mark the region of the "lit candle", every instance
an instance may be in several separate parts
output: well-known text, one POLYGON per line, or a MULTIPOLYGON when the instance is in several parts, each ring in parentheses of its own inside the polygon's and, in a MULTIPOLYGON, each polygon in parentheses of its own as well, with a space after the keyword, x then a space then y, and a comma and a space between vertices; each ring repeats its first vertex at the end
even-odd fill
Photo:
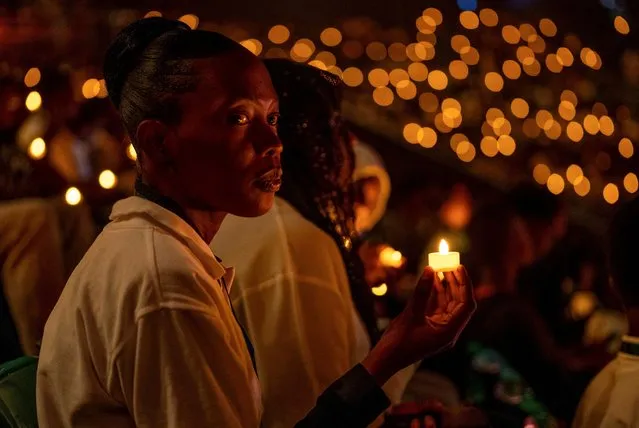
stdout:
POLYGON ((380 252, 379 259, 381 264, 385 266, 396 268, 401 268, 404 262, 404 258, 400 252, 390 247, 386 247, 380 252))
POLYGON ((428 257, 429 265, 431 268, 437 272, 443 272, 454 271, 460 264, 460 254, 457 252, 449 252, 449 247, 447 242, 442 238, 439 245, 439 252, 435 253, 429 253, 428 257))

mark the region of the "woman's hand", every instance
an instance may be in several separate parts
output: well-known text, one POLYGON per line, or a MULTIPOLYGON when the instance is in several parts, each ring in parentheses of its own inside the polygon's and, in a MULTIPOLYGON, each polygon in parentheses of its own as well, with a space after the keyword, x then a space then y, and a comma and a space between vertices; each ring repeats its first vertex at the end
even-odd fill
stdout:
POLYGON ((464 268, 460 266, 456 271, 444 273, 445 281, 439 280, 432 268, 426 268, 416 287, 413 295, 403 312, 393 320, 380 340, 362 363, 382 386, 394 373, 423 358, 453 346, 472 315, 476 307, 472 284, 464 268))

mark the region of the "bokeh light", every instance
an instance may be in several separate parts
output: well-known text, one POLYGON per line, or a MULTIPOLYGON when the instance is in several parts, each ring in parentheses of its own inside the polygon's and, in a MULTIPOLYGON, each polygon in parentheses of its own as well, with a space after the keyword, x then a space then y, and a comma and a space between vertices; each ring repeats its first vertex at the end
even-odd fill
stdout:
POLYGON ((494 72, 490 72, 486 74, 484 81, 487 88, 488 89, 493 92, 499 92, 503 89, 504 85, 504 81, 502 77, 499 73, 494 72))
POLYGON ((508 43, 513 45, 518 44, 521 39, 521 35, 519 31, 515 26, 511 25, 507 25, 502 28, 502 36, 504 40, 508 43))
POLYGON ((460 60, 453 60, 449 65, 449 72, 452 77, 457 80, 463 80, 467 78, 469 74, 469 69, 466 63, 460 60))
POLYGON ((290 37, 290 30, 286 26, 282 25, 275 25, 269 30, 268 34, 268 38, 272 43, 277 44, 282 44, 286 42, 290 37))
POLYGON ((576 194, 583 197, 587 195, 590 191, 591 187, 590 180, 586 177, 585 176, 575 181, 574 186, 574 190, 576 194))
POLYGON ((627 192, 632 194, 637 192, 639 189, 639 181, 637 175, 631 172, 632 173, 629 173, 625 176, 623 181, 624 187, 627 192))
POLYGON ((332 27, 330 27, 323 30, 320 35, 320 39, 324 45, 331 47, 337 46, 341 43, 342 39, 342 35, 339 29, 332 27))
POLYGON ((384 60, 387 56, 387 52, 386 48, 384 44, 380 42, 372 42, 367 45, 366 49, 366 53, 368 57, 372 60, 379 61, 384 60))
POLYGON ((507 60, 503 62, 502 71, 503 73, 508 79, 515 80, 521 77, 521 67, 516 61, 512 60, 507 60))
POLYGON ((390 77, 386 71, 380 68, 377 68, 370 71, 368 75, 368 80, 370 84, 374 87, 383 87, 388 85, 390 81, 390 77))
POLYGON ((516 144, 514 139, 509 135, 501 135, 498 140, 498 149, 501 154, 505 156, 510 156, 515 152, 516 148, 516 144))
POLYGON ((31 91, 26 98, 25 103, 26 108, 30 111, 33 112, 37 110, 41 107, 42 103, 42 99, 40 94, 36 91, 31 91))
MULTIPOLYGON (((248 39, 241 42, 240 44, 252 53, 257 56, 261 54, 263 47, 262 43, 256 39, 248 39)), ((304 51, 305 55, 303 56, 299 55, 299 53, 303 52, 303 48, 300 47, 303 45, 298 45, 296 44, 291 52, 291 58, 301 62, 307 60, 311 56, 313 52, 311 51, 308 52, 304 51)))
POLYGON ((434 8, 426 8, 428 9, 424 10, 422 16, 425 17, 432 19, 432 23, 437 26, 442 24, 443 20, 443 14, 438 9, 434 8))
MULTIPOLYGON (((295 43, 291 49, 291 57, 294 61, 303 62, 307 61, 311 57, 315 51, 315 45, 313 41, 309 39, 305 38, 304 39, 300 39, 295 43)), ((251 41, 255 42, 255 39, 251 39, 251 41)), ((261 45, 260 48, 261 51, 261 45)))
POLYGON ((603 116, 599 119, 599 123, 600 131, 601 133, 606 136, 611 136, 614 134, 615 128, 614 123, 610 117, 608 116, 603 116))
POLYGON ((618 32, 623 35, 626 35, 630 33, 630 27, 628 21, 623 17, 619 15, 615 17, 614 22, 614 26, 617 32, 618 32))
POLYGON ((425 148, 431 148, 435 146, 437 142, 438 137, 436 131, 429 127, 423 127, 422 130, 421 138, 419 141, 420 145, 425 148))
POLYGON ((104 170, 99 174, 98 181, 101 187, 105 189, 112 189, 117 183, 117 178, 115 174, 110 170, 104 170))
POLYGON ((391 59, 396 62, 404 62, 407 58, 407 53, 406 51, 407 47, 402 43, 392 43, 388 48, 388 55, 391 59))
POLYGON ((486 8, 481 10, 479 14, 480 20, 483 25, 487 27, 494 27, 498 25, 499 21, 498 14, 492 9, 486 8))
POLYGON ((459 19, 462 26, 467 29, 472 30, 477 29, 479 26, 480 20, 478 16, 475 12, 471 11, 462 11, 460 15, 459 19))
POLYGON ((561 118, 567 121, 569 121, 573 120, 576 114, 576 109, 574 105, 570 102, 568 101, 561 101, 558 107, 558 111, 561 118))
POLYGON ((424 131, 420 125, 416 123, 409 123, 404 126, 403 131, 403 136, 405 140, 409 143, 414 144, 418 144, 419 140, 423 138, 424 131))
POLYGON ((528 102, 522 98, 514 98, 511 103, 511 111, 515 117, 521 119, 525 119, 528 115, 530 110, 528 102))
POLYGON ((583 172, 582 168, 575 164, 572 164, 567 168, 566 173, 566 177, 569 183, 573 184, 574 185, 577 181, 577 180, 582 178, 583 176, 583 172))
POLYGON ((551 174, 551 170, 546 164, 540 163, 533 168, 533 177, 536 182, 541 185, 546 185, 551 174))
POLYGON ((435 70, 430 72, 428 76, 428 82, 432 89, 437 90, 445 90, 448 85, 448 79, 447 75, 443 72, 439 70, 435 70))
POLYGON ((79 204, 82 200, 82 195, 79 189, 75 187, 69 187, 65 194, 65 200, 68 205, 74 206, 79 204))
POLYGON ((24 84, 28 87, 30 88, 35 86, 40 82, 41 78, 41 73, 39 69, 37 68, 30 68, 27 72, 24 77, 24 84))
POLYGON ((600 124, 599 121, 595 115, 589 114, 590 115, 586 115, 583 122, 585 131, 591 135, 595 135, 599 132, 600 128, 600 124))
POLYGON ((28 154, 32 159, 37 160, 41 159, 45 156, 47 148, 44 139, 38 137, 33 140, 29 145, 28 150, 28 154))
POLYGON ((554 173, 550 175, 546 184, 550 192, 556 195, 560 194, 564 191, 565 187, 565 183, 563 178, 558 174, 554 173))
POLYGON ((619 191, 618 186, 613 183, 609 183, 604 187, 603 191, 603 195, 604 199, 607 203, 612 204, 616 203, 619 199, 619 191))
POLYGON ((497 139, 492 136, 485 136, 481 141, 480 145, 480 149, 484 155, 491 158, 495 156, 499 153, 499 147, 497 139))
POLYGON ((546 18, 542 19, 541 19, 539 24, 539 28, 542 34, 547 37, 554 37, 557 33, 557 27, 555 23, 550 19, 546 18))
POLYGON ((471 65, 476 65, 479 63, 480 57, 479 51, 475 48, 471 47, 471 48, 462 51, 460 55, 461 58, 466 64, 471 65))
POLYGON ((412 62, 408 67, 408 73, 411 79, 417 82, 421 82, 426 80, 428 76, 428 69, 426 65, 420 62, 412 62))
POLYGON ((133 144, 129 144, 127 147, 127 157, 132 160, 135 161, 137 160, 137 154, 133 144))
POLYGON ((426 112, 431 113, 436 112, 439 106, 439 101, 436 95, 432 93, 428 92, 420 95, 419 100, 419 104, 421 109, 426 112))
POLYGON ((392 104, 394 100, 394 96, 392 90, 385 86, 383 87, 377 87, 373 92, 373 99, 378 105, 386 107, 392 104))
POLYGON ((459 35, 454 35, 451 39, 451 46, 454 51, 458 53, 461 53, 465 48, 469 48, 471 45, 469 40, 466 36, 457 34, 459 35))
POLYGON ((573 122, 569 122, 566 128, 566 133, 569 139, 574 142, 579 142, 583 139, 584 133, 583 128, 579 122, 573 122))
POLYGON ((179 20, 188 26, 193 30, 194 30, 198 27, 199 23, 199 19, 196 15, 192 14, 188 14, 180 17, 179 20))
POLYGON ((362 84, 364 79, 364 75, 360 69, 356 67, 350 67, 345 69, 342 75, 343 80, 346 85, 352 87, 356 87, 362 84))
POLYGON ((619 143, 618 146, 619 153, 625 158, 629 159, 630 158, 634 155, 634 147, 632 141, 628 138, 622 138, 619 143))

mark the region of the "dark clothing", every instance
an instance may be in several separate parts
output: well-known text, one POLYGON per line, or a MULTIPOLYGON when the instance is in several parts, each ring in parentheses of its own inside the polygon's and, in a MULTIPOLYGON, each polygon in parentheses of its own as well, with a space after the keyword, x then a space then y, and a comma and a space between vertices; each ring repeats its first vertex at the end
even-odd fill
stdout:
POLYGON ((306 417, 296 424, 296 428, 322 428, 327 427, 338 428, 342 427, 347 428, 366 427, 390 406, 390 402, 384 393, 367 370, 362 365, 358 364, 324 391, 317 401, 316 405, 306 417))

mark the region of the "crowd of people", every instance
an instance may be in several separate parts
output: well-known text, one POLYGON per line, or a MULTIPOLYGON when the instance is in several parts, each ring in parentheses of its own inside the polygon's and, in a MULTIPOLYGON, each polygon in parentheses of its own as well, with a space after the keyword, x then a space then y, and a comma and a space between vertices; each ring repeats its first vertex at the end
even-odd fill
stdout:
POLYGON ((340 113, 343 85, 336 75, 284 59, 261 60, 223 35, 162 18, 147 18, 127 26, 108 49, 103 70, 108 93, 121 121, 121 132, 99 99, 76 108, 54 109, 41 121, 51 154, 37 161, 25 154, 25 119, 21 85, 7 77, 0 87, 0 262, 2 267, 1 362, 37 354, 37 416, 40 427, 103 426, 343 427, 366 426, 619 426, 634 426, 637 397, 630 387, 639 345, 632 245, 639 236, 639 224, 633 224, 639 201, 631 201, 618 212, 609 233, 609 263, 613 286, 609 288, 603 245, 569 222, 568 208, 556 197, 533 184, 517 185, 506 194, 477 198, 461 183, 443 189, 435 183, 414 188, 390 204, 391 183, 382 159, 350 130, 340 113), (86 184, 82 189, 89 203, 70 206, 60 196, 70 184, 81 185, 84 169, 104 164, 116 170, 126 169, 125 150, 117 142, 126 137, 137 153, 130 196, 115 203, 106 222, 101 213, 128 190, 106 195, 86 184), (427 266, 427 255, 442 235, 461 250, 464 267, 437 273, 427 266), (96 160, 73 148, 83 144, 105 155, 96 160), (386 264, 381 254, 392 248, 402 258, 386 264), (382 298, 371 291, 383 285, 388 292, 382 298))

